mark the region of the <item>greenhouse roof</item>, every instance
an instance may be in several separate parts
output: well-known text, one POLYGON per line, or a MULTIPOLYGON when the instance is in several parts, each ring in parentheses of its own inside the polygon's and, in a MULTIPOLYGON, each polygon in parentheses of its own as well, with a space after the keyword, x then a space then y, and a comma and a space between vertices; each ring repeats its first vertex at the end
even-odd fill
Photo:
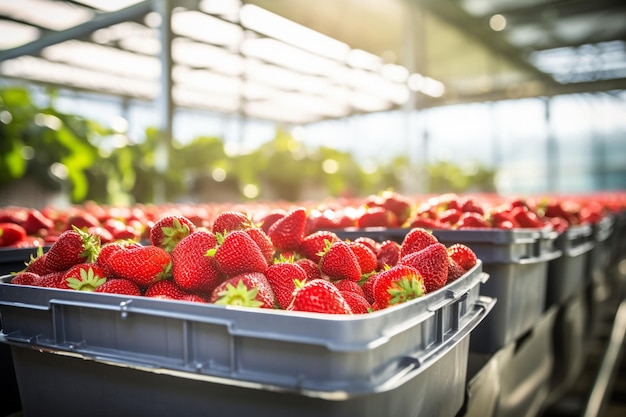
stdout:
POLYGON ((626 6, 623 1, 601 0, 555 2, 543 0, 423 0, 419 1, 295 0, 250 1, 228 0, 68 0, 0 0, 0 77, 23 80, 138 99, 157 100, 177 106, 205 109, 292 124, 298 124, 386 110, 570 93, 620 90, 626 87, 626 6))

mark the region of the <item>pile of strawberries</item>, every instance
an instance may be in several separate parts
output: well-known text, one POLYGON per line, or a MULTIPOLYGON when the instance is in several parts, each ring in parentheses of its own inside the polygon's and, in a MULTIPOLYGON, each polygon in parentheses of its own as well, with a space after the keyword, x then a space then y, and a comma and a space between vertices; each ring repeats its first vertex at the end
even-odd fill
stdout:
POLYGON ((414 228, 409 231, 402 242, 388 241, 380 242, 364 237, 351 241, 340 239, 332 230, 307 232, 308 215, 305 208, 299 207, 278 216, 267 216, 260 222, 254 223, 248 214, 237 211, 225 211, 216 216, 211 227, 199 227, 183 215, 168 215, 156 221, 149 231, 150 243, 142 244, 134 240, 120 240, 102 243, 97 235, 76 227, 62 233, 46 253, 41 252, 30 260, 24 269, 13 276, 11 283, 83 291, 88 291, 227 305, 337 314, 361 314, 383 309, 428 294, 459 278, 476 265, 477 259, 471 249, 461 244, 446 247, 424 228, 414 228))

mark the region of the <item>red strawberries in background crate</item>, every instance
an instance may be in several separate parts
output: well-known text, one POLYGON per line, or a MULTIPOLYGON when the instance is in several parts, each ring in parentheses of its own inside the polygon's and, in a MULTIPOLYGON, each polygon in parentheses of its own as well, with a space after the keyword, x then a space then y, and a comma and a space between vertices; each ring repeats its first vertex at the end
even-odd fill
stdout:
POLYGON ((151 229, 149 244, 126 239, 102 243, 99 236, 77 228, 63 232, 46 253, 41 253, 32 259, 24 269, 13 277, 13 284, 51 287, 73 291, 104 292, 190 302, 210 303, 253 308, 266 308, 334 314, 364 314, 396 305, 434 292, 466 273, 476 265, 477 259, 470 249, 460 244, 446 249, 427 229, 415 228, 409 231, 401 244, 390 241, 379 242, 364 236, 353 241, 340 239, 332 230, 306 233, 307 211, 303 208, 295 208, 274 222, 267 232, 250 220, 246 214, 230 212, 218 217, 212 228, 197 225, 181 215, 169 215, 155 221, 151 229))

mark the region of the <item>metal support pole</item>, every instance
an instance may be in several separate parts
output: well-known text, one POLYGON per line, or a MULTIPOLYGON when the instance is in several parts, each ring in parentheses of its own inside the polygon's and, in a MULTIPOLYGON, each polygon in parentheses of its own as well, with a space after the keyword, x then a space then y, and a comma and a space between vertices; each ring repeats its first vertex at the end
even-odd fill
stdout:
MULTIPOLYGON (((426 192, 428 181, 426 167, 428 160, 427 156, 428 146, 428 133, 425 121, 425 115, 421 111, 424 107, 421 93, 409 90, 409 99, 404 107, 406 131, 407 151, 411 171, 417 175, 410 174, 411 183, 407 185, 409 192, 422 193, 426 192), (418 146, 419 135, 415 126, 415 116, 420 114, 422 122, 421 150, 418 146)), ((426 37, 424 19, 424 7, 415 0, 406 0, 406 12, 404 16, 404 65, 408 70, 410 74, 425 74, 425 60, 426 37)))
POLYGON ((162 203, 166 201, 166 175, 169 165, 169 151, 173 135, 173 118, 174 106, 172 92, 173 83, 172 76, 173 63, 171 46, 173 37, 171 24, 172 10, 172 0, 153 0, 154 8, 161 18, 161 23, 159 33, 159 37, 161 46, 161 50, 159 55, 161 70, 159 86, 160 90, 156 102, 159 124, 159 136, 157 146, 155 150, 155 167, 157 174, 154 185, 154 203, 162 203))
POLYGON ((547 173, 546 183, 547 189, 543 191, 553 192, 558 191, 559 181, 559 167, 558 148, 558 144, 551 127, 551 101, 550 97, 544 98, 545 108, 546 140, 546 175, 547 173))

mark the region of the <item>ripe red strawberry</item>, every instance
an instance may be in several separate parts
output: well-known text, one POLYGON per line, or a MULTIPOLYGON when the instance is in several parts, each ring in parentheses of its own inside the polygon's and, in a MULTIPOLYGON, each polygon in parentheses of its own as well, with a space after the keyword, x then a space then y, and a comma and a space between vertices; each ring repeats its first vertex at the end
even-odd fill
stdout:
POLYGON ((378 261, 376 255, 364 244, 353 241, 347 243, 348 245, 357 258, 360 268, 362 274, 368 274, 375 271, 378 267, 378 261))
POLYGON ((398 220, 396 216, 393 212, 388 210, 383 207, 368 207, 366 211, 359 216, 356 220, 356 224, 357 228, 380 227, 393 228, 398 226, 398 220))
POLYGON ((88 212, 78 212, 67 217, 65 230, 71 230, 77 228, 83 230, 93 227, 100 226, 100 223, 96 217, 92 214, 88 212))
POLYGON ((333 282, 334 284, 340 291, 345 292, 345 291, 354 292, 364 297, 365 295, 363 288, 357 282, 347 279, 343 279, 338 281, 333 282))
POLYGON ((207 256, 207 252, 217 246, 217 239, 215 235, 209 231, 197 230, 181 240, 174 248, 172 252, 172 275, 174 280, 178 286, 187 291, 191 291, 210 292, 223 280, 212 256, 207 256))
POLYGON ((41 211, 35 209, 31 209, 28 211, 28 215, 25 221, 22 225, 28 235, 39 235, 48 231, 54 228, 54 222, 43 214, 41 211))
POLYGON ((99 286, 106 282, 106 278, 101 268, 94 263, 81 263, 73 266, 64 274, 58 285, 59 288, 83 291, 94 291, 99 286))
POLYGON ((295 281, 304 281, 307 279, 307 275, 303 268, 299 265, 288 261, 281 261, 269 266, 265 272, 268 281, 275 295, 278 306, 282 309, 286 309, 293 298, 293 294, 296 288, 295 281))
POLYGON ((411 300, 422 296, 426 293, 426 289, 423 277, 416 269, 408 265, 399 264, 391 268, 384 270, 377 275, 373 284, 373 290, 374 304, 376 304, 378 309, 384 308, 411 300))
POLYGON ((340 241, 332 243, 328 243, 321 257, 319 264, 321 272, 326 275, 335 280, 344 279, 349 279, 358 282, 361 278, 361 271, 357 257, 345 241, 340 241))
POLYGON ((50 269, 56 271, 65 271, 76 264, 83 263, 93 263, 97 257, 100 249, 100 242, 98 237, 76 228, 71 230, 67 230, 62 233, 50 248, 46 255, 45 266, 50 269))
POLYGON ((460 243, 457 243, 450 246, 447 250, 449 256, 462 268, 466 271, 468 271, 476 265, 477 261, 476 255, 472 249, 465 245, 460 243))
POLYGON ((466 269, 465 271, 456 261, 449 257, 448 273, 447 275, 446 284, 448 284, 455 281, 466 273, 466 269))
POLYGON ((255 272, 250 272, 234 276, 226 280, 213 290, 209 299, 209 303, 246 307, 264 308, 273 309, 276 301, 274 292, 267 278, 263 273, 255 272))
POLYGON ((129 279, 141 287, 146 287, 153 283, 168 277, 171 272, 172 263, 171 254, 166 250, 160 247, 151 245, 145 246, 133 247, 117 251, 112 254, 109 259, 109 264, 116 277, 129 279))
POLYGON ((38 247, 36 255, 31 255, 30 259, 25 265, 23 272, 31 272, 41 276, 45 275, 54 271, 46 266, 46 260, 45 262, 46 255, 43 251, 43 247, 38 247))
POLYGON ((261 228, 255 227, 245 228, 244 230, 252 239, 256 243, 264 257, 268 265, 274 261, 275 249, 271 240, 267 234, 261 228))
POLYGON ((401 244, 400 253, 401 258, 413 252, 416 252, 421 250, 432 244, 438 243, 438 239, 429 231, 423 228, 412 228, 405 236, 401 244))
POLYGON ((299 252, 307 258, 319 264, 321 254, 324 250, 327 242, 333 243, 340 240, 335 232, 321 230, 308 235, 304 237, 300 245, 299 252))
POLYGON ((372 304, 375 302, 374 295, 374 288, 375 282, 379 274, 380 273, 376 273, 369 276, 365 278, 361 281, 361 287, 363 291, 364 296, 369 303, 372 304))
POLYGON ((158 281, 151 283, 146 289, 144 296, 150 298, 155 298, 169 300, 181 300, 185 299, 188 294, 176 284, 173 280, 169 279, 163 279, 158 281))
POLYGON ((295 259, 295 263, 302 267, 306 274, 308 280, 317 279, 322 279, 322 275, 318 264, 311 260, 307 258, 295 259))
POLYGON ((109 279, 103 284, 97 287, 94 292, 102 293, 119 294, 135 296, 141 296, 142 294, 140 288, 132 281, 127 279, 121 278, 116 278, 112 279, 109 279))
POLYGON ((307 214, 305 209, 301 207, 292 210, 283 217, 275 222, 269 229, 267 233, 275 247, 279 251, 286 251, 297 250, 305 236, 307 224, 307 214))
POLYGON ((10 283, 16 285, 29 285, 33 286, 41 277, 37 274, 30 272, 20 272, 15 275, 11 279, 10 283))
POLYGON ((383 206, 385 208, 389 211, 393 212, 396 216, 398 225, 401 225, 405 223, 409 217, 411 212, 411 202, 405 197, 395 192, 391 191, 385 191, 380 195, 384 199, 383 206))
POLYGON ((35 282, 35 286, 45 287, 52 288, 58 288, 60 282, 63 278, 65 271, 57 271, 39 277, 41 278, 35 282))
POLYGON ((485 219, 483 215, 475 212, 464 212, 455 226, 459 229, 478 228, 490 228, 491 226, 485 219))
POLYGON ((195 224, 185 216, 177 215, 170 215, 161 218, 150 228, 150 240, 153 246, 161 247, 169 252, 171 252, 177 243, 192 232, 196 230, 195 224))
POLYGON ((349 306, 353 314, 366 314, 370 312, 371 306, 369 302, 363 296, 351 291, 340 291, 341 295, 349 306))
POLYGON ((262 217, 258 222, 263 231, 267 233, 272 225, 278 220, 286 216, 287 212, 281 209, 274 209, 262 217))
POLYGON ((439 214, 438 220, 451 226, 456 224, 460 218, 463 213, 461 210, 452 208, 454 209, 449 209, 444 211, 439 214))
POLYGON ((5 247, 13 245, 25 239, 27 235, 26 230, 21 226, 14 223, 4 222, 0 224, 0 247, 5 247))
POLYGON ((427 217, 422 216, 418 216, 411 221, 409 225, 410 228, 417 228, 415 227, 424 228, 429 230, 438 229, 449 229, 450 227, 449 225, 438 220, 427 217))
POLYGON ((377 258, 378 266, 377 270, 383 270, 386 265, 390 267, 395 266, 398 262, 400 258, 400 252, 401 246, 396 242, 392 240, 388 240, 381 243, 380 248, 378 252, 377 258))
POLYGON ((374 240, 375 239, 368 237, 362 236, 355 239, 354 242, 362 243, 372 250, 372 252, 376 255, 377 255, 380 248, 380 247, 379 243, 374 240))
POLYGON ((258 272, 262 273, 267 269, 268 265, 265 257, 258 246, 252 238, 244 231, 239 230, 228 233, 224 236, 219 234, 216 237, 218 241, 218 246, 206 252, 208 256, 214 257, 216 265, 221 272, 229 277, 249 272, 258 272))
POLYGON ((237 211, 230 210, 219 213, 215 218, 212 227, 213 235, 218 233, 223 234, 226 232, 237 230, 242 230, 254 226, 252 221, 248 214, 237 211))
POLYGON ((449 263, 447 249, 442 243, 435 243, 419 251, 411 253, 401 259, 399 264, 411 266, 417 270, 423 279, 427 293, 435 291, 445 285, 447 279, 449 263))
POLYGON ((100 249, 98 256, 96 260, 96 264, 101 268, 104 274, 108 278, 112 278, 116 276, 109 264, 109 260, 112 254, 119 250, 126 249, 133 247, 137 247, 141 246, 139 243, 131 240, 120 240, 118 241, 110 242, 103 245, 100 249))
POLYGON ((474 198, 470 197, 466 197, 462 202, 460 209, 463 212, 474 212, 479 214, 482 216, 485 212, 483 206, 474 198))
POLYGON ((300 284, 296 290, 294 296, 292 303, 288 306, 287 310, 294 311, 301 311, 322 313, 331 314, 352 314, 350 307, 337 287, 331 283, 327 281, 319 279, 305 282, 300 284))
POLYGON ((511 214, 518 223, 522 228, 540 228, 544 225, 536 213, 529 209, 523 206, 519 206, 511 209, 511 214))

